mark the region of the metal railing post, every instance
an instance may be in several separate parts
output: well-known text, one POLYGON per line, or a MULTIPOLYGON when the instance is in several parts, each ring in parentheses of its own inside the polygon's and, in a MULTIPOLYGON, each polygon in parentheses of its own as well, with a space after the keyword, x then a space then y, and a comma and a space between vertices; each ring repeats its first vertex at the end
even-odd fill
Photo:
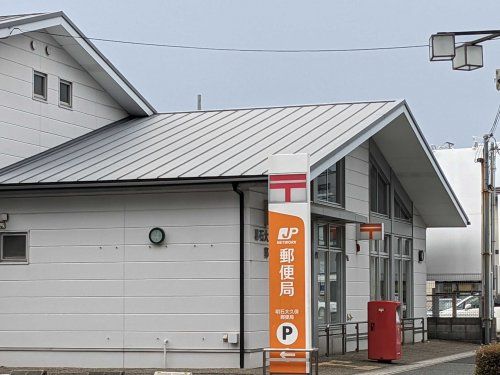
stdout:
POLYGON ((329 357, 330 355, 330 327, 328 323, 325 328, 326 338, 326 352, 327 350, 326 356, 329 357))
POLYGON ((263 364, 262 368, 263 370, 263 375, 266 375, 266 364, 267 360, 266 356, 266 352, 267 351, 263 350, 263 364))
POLYGON ((342 324, 342 331, 341 329, 342 335, 342 354, 344 355, 346 352, 346 325, 344 324, 342 324))
POLYGON ((359 322, 356 322, 356 327, 355 325, 356 333, 356 352, 359 352, 359 322))
POLYGON ((421 342, 424 343, 425 341, 425 318, 421 318, 422 324, 421 322, 422 330, 422 338, 421 342))
POLYGON ((319 375, 319 350, 318 350, 316 351, 315 352, 315 361, 316 359, 315 367, 315 371, 316 375, 319 375))
POLYGON ((412 344, 415 344, 415 319, 412 319, 412 333, 413 335, 411 340, 412 344))
POLYGON ((403 318, 401 322, 402 330, 402 345, 404 345, 405 341, 405 321, 403 318))

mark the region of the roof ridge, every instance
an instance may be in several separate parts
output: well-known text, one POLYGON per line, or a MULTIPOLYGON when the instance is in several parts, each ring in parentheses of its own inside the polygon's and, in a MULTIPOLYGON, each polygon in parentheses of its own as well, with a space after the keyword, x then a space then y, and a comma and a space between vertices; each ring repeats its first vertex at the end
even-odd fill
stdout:
POLYGON ((20 17, 31 16, 43 14, 47 14, 50 12, 37 12, 39 13, 34 13, 16 14, 6 14, 0 15, 0 17, 20 17))
POLYGON ((404 99, 389 99, 385 100, 372 100, 352 101, 330 102, 317 103, 284 105, 266 106, 247 107, 231 108, 225 108, 202 110, 184 110, 165 112, 158 112, 157 115, 163 115, 183 113, 198 113, 231 111, 250 110, 271 109, 288 108, 317 107, 321 106, 344 105, 361 104, 384 103, 390 103, 392 102, 396 104, 404 102, 404 99))

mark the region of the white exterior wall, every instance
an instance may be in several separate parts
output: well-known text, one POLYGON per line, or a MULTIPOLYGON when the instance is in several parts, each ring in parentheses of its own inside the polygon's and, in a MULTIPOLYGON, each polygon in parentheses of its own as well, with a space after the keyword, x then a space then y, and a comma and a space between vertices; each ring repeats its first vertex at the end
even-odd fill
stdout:
MULTIPOLYGON (((428 264, 427 260, 426 241, 427 228, 416 208, 414 208, 413 211, 413 290, 414 300, 413 317, 427 317, 427 311, 426 304, 427 298, 427 292, 426 285, 428 264), (424 262, 418 262, 418 254, 419 250, 424 250, 424 262)), ((417 335, 416 339, 418 340, 421 336, 417 335)))
MULTIPOLYGON (((245 346, 248 349, 253 349, 269 347, 269 279, 268 281, 269 269, 268 260, 265 256, 265 248, 268 248, 268 242, 260 241, 255 239, 255 229, 260 229, 265 230, 267 225, 267 217, 268 213, 267 208, 268 192, 266 182, 262 185, 258 185, 249 187, 246 197, 246 212, 247 214, 245 222, 249 224, 245 235, 248 240, 247 249, 245 256, 247 267, 245 273, 246 277, 246 281, 249 285, 248 291, 246 295, 245 304, 246 319, 245 324, 246 339, 245 346)), ((246 355, 246 367, 258 367, 262 365, 262 356, 261 352, 256 352, 246 355)))
POLYGON ((72 57, 64 51, 51 36, 41 33, 29 33, 11 37, 0 41, 0 168, 23 159, 122 118, 128 115, 72 57), (47 102, 33 99, 33 70, 48 74, 48 95, 47 102), (73 106, 70 110, 59 106, 59 78, 73 82, 73 106), (31 40, 35 40, 37 48, 34 52, 30 46, 31 40), (46 55, 45 48, 48 44, 51 55, 46 55))
POLYGON ((453 281, 470 280, 470 274, 476 275, 475 279, 480 280, 481 268, 481 164, 475 162, 477 151, 471 148, 458 149, 436 150, 434 154, 445 175, 463 207, 470 221, 470 225, 464 228, 429 228, 427 239, 428 259, 428 276, 433 280, 437 277, 443 281, 453 281))
MULTIPOLYGON (((352 321, 367 321, 367 303, 370 297, 369 247, 368 241, 359 241, 361 252, 356 252, 356 224, 346 224, 346 245, 345 252, 349 259, 346 263, 346 313, 352 315, 352 321)), ((345 159, 345 182, 346 186, 345 205, 346 210, 351 211, 368 218, 370 213, 369 208, 369 143, 365 142, 359 147, 350 153, 345 159)), ((359 327, 363 329, 366 327, 359 327)))
MULTIPOLYGON (((223 343, 222 335, 239 331, 239 198, 229 187, 197 189, 185 188, 145 191, 85 194, 47 192, 36 197, 25 195, 0 197, 1 210, 10 214, 8 231, 29 231, 29 264, 0 265, 0 347, 11 349, 0 353, 0 364, 8 366, 159 367, 163 366, 163 340, 167 338, 170 349, 202 349, 233 350, 231 354, 204 354, 168 353, 168 367, 239 367, 238 345, 223 343), (149 230, 156 225, 165 229, 167 243, 163 246, 150 245, 148 238, 149 230), (53 348, 49 355, 42 351, 13 351, 12 348, 53 348), (64 352, 56 349, 75 349, 64 352)), ((247 269, 252 273, 247 279, 247 347, 262 346, 267 328, 262 317, 267 311, 265 292, 267 283, 266 267, 262 266, 263 253, 256 245, 247 243, 247 269)), ((247 217, 253 216, 252 210, 247 210, 247 217)))

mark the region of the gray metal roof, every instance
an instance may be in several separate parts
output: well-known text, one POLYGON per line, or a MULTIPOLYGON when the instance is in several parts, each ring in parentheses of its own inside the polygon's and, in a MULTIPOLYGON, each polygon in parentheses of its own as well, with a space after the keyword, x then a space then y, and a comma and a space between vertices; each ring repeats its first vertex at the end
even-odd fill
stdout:
POLYGON ((353 140, 398 106, 405 105, 400 101, 368 102, 209 111, 158 114, 147 118, 135 118, 112 124, 40 154, 0 170, 0 184, 59 183, 109 181, 205 178, 266 175, 268 155, 278 153, 309 153, 313 166, 353 140))
POLYGON ((0 15, 0 23, 11 21, 13 22, 19 20, 26 19, 31 17, 38 16, 44 14, 48 14, 46 13, 29 13, 31 14, 27 14, 7 15, 0 15))

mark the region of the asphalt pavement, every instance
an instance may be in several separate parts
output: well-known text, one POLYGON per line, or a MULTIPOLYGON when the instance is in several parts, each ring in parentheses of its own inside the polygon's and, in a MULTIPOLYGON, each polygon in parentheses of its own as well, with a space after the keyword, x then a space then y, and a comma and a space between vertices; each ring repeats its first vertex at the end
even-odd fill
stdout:
POLYGON ((410 375, 420 375, 424 374, 429 375, 473 375, 475 367, 475 357, 471 356, 466 358, 443 363, 438 364, 431 366, 414 370, 402 372, 399 374, 410 375))
MULTIPOLYGON (((424 343, 408 344, 403 347, 403 354, 401 359, 390 363, 383 363, 368 360, 366 351, 354 352, 349 352, 344 355, 337 354, 330 357, 322 357, 319 366, 319 375, 375 375, 398 374, 444 374, 461 375, 474 373, 475 350, 480 346, 474 344, 452 341, 445 341, 433 340, 424 343)), ((98 369, 102 372, 124 371, 126 375, 153 375, 156 370, 167 371, 192 372, 193 375, 262 375, 262 368, 246 369, 157 369, 126 369, 98 369)), ((44 368, 48 375, 88 375, 88 371, 98 371, 94 369, 73 368, 44 368)), ((39 369, 18 367, 14 368, 2 367, 0 363, 0 374, 9 374, 14 370, 41 370, 39 369)))

